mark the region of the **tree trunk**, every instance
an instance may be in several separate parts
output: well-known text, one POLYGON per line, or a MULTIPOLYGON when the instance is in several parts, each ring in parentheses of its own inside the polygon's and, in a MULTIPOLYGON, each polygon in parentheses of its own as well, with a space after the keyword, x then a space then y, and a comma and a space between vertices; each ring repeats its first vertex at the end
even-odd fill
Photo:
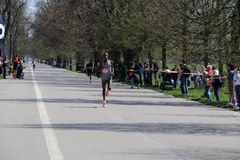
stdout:
POLYGON ((70 63, 69 61, 70 65, 70 69, 72 72, 73 67, 72 64, 73 66, 72 61, 72 57, 70 57, 70 63))
POLYGON ((162 48, 162 68, 163 70, 166 66, 167 56, 166 51, 167 51, 166 47, 166 43, 163 43, 162 48))

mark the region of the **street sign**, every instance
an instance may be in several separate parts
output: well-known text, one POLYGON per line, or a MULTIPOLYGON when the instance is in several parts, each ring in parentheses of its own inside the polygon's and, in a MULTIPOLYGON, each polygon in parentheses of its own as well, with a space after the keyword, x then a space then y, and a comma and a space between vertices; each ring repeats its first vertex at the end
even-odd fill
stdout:
POLYGON ((0 16, 0 40, 4 38, 5 34, 5 29, 4 22, 2 16, 0 16))

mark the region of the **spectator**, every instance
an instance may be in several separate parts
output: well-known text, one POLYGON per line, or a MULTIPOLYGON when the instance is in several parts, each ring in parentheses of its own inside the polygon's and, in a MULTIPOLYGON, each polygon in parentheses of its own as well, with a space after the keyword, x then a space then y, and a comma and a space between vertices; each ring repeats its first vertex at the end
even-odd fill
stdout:
POLYGON ((200 73, 197 68, 197 67, 196 65, 192 71, 192 78, 191 78, 194 84, 194 88, 198 88, 200 77, 200 73))
POLYGON ((150 71, 149 64, 146 62, 145 62, 143 71, 144 81, 144 82, 145 87, 148 83, 149 85, 150 79, 150 71))
POLYGON ((218 101, 220 101, 220 97, 219 90, 220 92, 221 80, 222 82, 220 75, 219 74, 219 70, 217 68, 213 67, 212 66, 213 73, 213 77, 212 84, 214 92, 214 94, 216 97, 216 101, 220 102, 218 101))
POLYGON ((188 92, 188 83, 191 71, 190 70, 187 66, 188 65, 184 64, 183 65, 180 72, 180 81, 181 81, 180 85, 182 94, 187 94, 188 92))
POLYGON ((2 64, 3 70, 3 79, 6 79, 7 72, 7 68, 9 64, 8 56, 6 55, 4 55, 3 62, 3 66, 2 64))
POLYGON ((153 70, 152 68, 153 72, 154 80, 154 85, 156 86, 160 85, 158 83, 158 75, 159 67, 156 61, 153 60, 152 62, 153 64, 153 70))
POLYGON ((140 86, 143 86, 143 67, 142 63, 139 63, 139 76, 140 86))
POLYGON ((235 91, 237 100, 238 106, 235 107, 235 109, 239 110, 240 98, 240 67, 237 67, 237 69, 236 73, 234 77, 235 83, 235 91))
POLYGON ((20 58, 18 56, 17 54, 13 60, 13 79, 14 79, 18 78, 17 77, 16 78, 18 69, 20 62, 20 58))
POLYGON ((160 85, 160 89, 163 90, 165 89, 166 84, 171 84, 175 83, 173 82, 172 81, 171 73, 169 72, 171 72, 167 66, 165 66, 165 67, 162 73, 161 72, 162 81, 160 85))
POLYGON ((134 75, 137 75, 139 78, 139 62, 136 61, 134 67, 131 69, 134 69, 134 75))
POLYGON ((23 71, 26 67, 25 61, 22 57, 20 60, 19 66, 17 72, 17 76, 15 76, 19 79, 24 79, 24 72, 23 71))
POLYGON ((176 64, 172 70, 171 76, 174 82, 174 88, 177 88, 178 72, 178 70, 179 70, 177 65, 176 64))
POLYGON ((235 89, 235 85, 234 76, 235 72, 234 74, 235 71, 234 71, 236 67, 235 66, 235 65, 231 63, 232 64, 228 64, 228 68, 229 70, 227 78, 228 79, 228 83, 229 99, 229 103, 226 105, 234 108, 238 107, 237 106, 236 96, 235 89))
POLYGON ((135 73, 139 74, 139 63, 137 62, 135 62, 134 68, 133 68, 135 73))
POLYGON ((140 83, 139 76, 136 71, 133 71, 135 70, 131 68, 129 71, 128 79, 129 79, 131 86, 132 90, 133 89, 135 85, 139 90, 139 83, 140 85, 139 81, 140 83))
POLYGON ((205 91, 204 95, 206 96, 208 100, 212 101, 212 99, 211 90, 210 90, 212 86, 212 80, 211 78, 213 74, 212 70, 212 66, 210 65, 208 65, 206 69, 203 65, 203 74, 205 86, 205 91))

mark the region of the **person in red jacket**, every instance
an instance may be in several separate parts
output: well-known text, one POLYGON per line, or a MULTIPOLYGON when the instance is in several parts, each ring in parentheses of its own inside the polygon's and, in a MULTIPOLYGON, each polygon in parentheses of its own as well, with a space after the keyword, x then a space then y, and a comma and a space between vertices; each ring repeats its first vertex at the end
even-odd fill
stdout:
POLYGON ((17 54, 13 60, 13 78, 16 79, 17 77, 16 78, 17 74, 17 71, 19 66, 20 60, 20 59, 17 54))

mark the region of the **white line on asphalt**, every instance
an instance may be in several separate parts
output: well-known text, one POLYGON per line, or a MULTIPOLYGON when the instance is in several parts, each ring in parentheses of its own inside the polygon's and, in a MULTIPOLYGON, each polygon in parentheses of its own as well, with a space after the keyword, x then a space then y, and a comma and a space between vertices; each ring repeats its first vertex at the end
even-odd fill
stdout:
POLYGON ((49 157, 50 160, 62 160, 64 159, 60 149, 58 145, 58 141, 55 133, 53 129, 52 130, 52 125, 48 115, 46 107, 43 101, 43 98, 35 77, 34 72, 31 66, 32 65, 29 65, 31 70, 35 92, 37 101, 37 105, 40 117, 40 119, 43 130, 48 151, 49 157))

